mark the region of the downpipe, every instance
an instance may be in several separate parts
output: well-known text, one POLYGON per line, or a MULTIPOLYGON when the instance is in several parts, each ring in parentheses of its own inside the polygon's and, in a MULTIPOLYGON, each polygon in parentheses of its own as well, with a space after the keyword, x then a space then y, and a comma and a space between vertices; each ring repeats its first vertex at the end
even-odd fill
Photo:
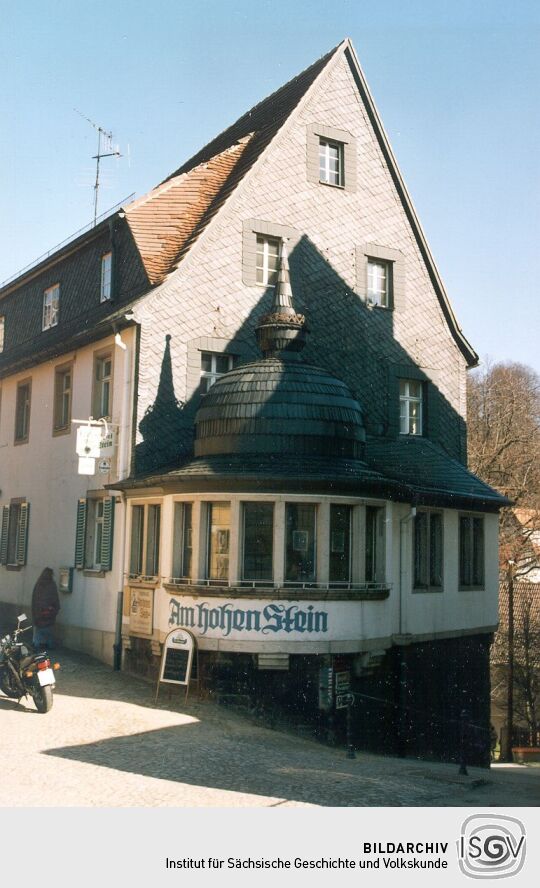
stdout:
MULTIPOLYGON (((406 711, 408 683, 406 649, 406 645, 401 642, 398 646, 398 678, 399 684, 398 707, 398 755, 402 758, 406 758, 407 748, 406 711)), ((399 548, 399 603, 398 626, 398 638, 403 639, 404 605, 403 600, 404 589, 403 574, 403 556, 404 534, 405 525, 415 518, 417 510, 415 505, 411 505, 411 509, 408 515, 400 519, 399 548)))

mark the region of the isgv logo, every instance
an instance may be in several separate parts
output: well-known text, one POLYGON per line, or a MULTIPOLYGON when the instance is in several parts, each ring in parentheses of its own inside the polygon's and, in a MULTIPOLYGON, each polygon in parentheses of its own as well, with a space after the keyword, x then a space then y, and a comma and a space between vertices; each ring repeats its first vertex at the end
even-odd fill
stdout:
POLYGON ((472 878, 488 878, 492 879, 513 876, 521 870, 524 864, 526 849, 526 834, 524 826, 517 818, 497 814, 489 815, 471 815, 464 821, 458 843, 458 856, 460 869, 466 875, 472 878))

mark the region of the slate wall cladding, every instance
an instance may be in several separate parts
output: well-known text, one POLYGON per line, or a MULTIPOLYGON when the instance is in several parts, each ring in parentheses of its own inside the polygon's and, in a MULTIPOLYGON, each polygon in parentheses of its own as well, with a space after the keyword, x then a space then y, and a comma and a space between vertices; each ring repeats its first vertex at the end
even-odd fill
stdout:
POLYGON ((245 342, 245 354, 258 357, 253 332, 257 319, 270 303, 270 292, 246 284, 242 280, 242 245, 244 220, 255 218, 293 227, 301 236, 291 253, 291 273, 296 309, 306 314, 310 332, 304 355, 307 361, 320 364, 347 383, 364 408, 367 431, 371 434, 388 434, 390 409, 400 409, 389 401, 389 364, 411 364, 421 369, 432 382, 439 415, 434 436, 452 456, 464 460, 465 360, 451 335, 416 242, 360 98, 346 59, 339 54, 308 94, 306 104, 295 112, 198 244, 194 246, 176 274, 145 299, 136 313, 142 325, 139 376, 138 424, 156 397, 166 336, 170 338, 175 396, 180 401, 187 400, 187 342, 203 335, 245 342), (352 133, 357 145, 357 188, 354 193, 309 182, 306 167, 306 132, 313 119, 352 133), (369 310, 357 292, 357 246, 373 243, 399 251, 403 257, 405 301, 392 312, 369 310))
POLYGON ((96 323, 120 304, 134 297, 149 286, 131 235, 122 223, 117 229, 115 237, 114 293, 112 301, 100 304, 101 256, 112 248, 108 227, 97 237, 9 293, 0 301, 1 313, 5 315, 5 347, 0 359, 0 371, 3 362, 9 362, 13 355, 25 351, 34 354, 53 339, 65 340, 67 335, 85 328, 90 323, 96 323), (45 289, 56 283, 60 283, 60 301, 59 324, 47 331, 42 331, 43 294, 45 289))

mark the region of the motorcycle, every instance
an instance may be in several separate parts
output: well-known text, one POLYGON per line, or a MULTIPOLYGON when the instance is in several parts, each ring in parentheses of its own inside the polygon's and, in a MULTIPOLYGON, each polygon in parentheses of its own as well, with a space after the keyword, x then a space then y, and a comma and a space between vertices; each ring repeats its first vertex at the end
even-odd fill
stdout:
POLYGON ((54 671, 60 668, 58 663, 52 663, 47 652, 31 652, 19 637, 33 627, 21 628, 21 623, 28 619, 26 614, 20 614, 17 619, 17 627, 12 635, 7 635, 0 639, 0 689, 7 697, 19 700, 30 695, 33 699, 38 712, 45 713, 49 711, 53 704, 53 691, 55 684, 55 676, 54 671))

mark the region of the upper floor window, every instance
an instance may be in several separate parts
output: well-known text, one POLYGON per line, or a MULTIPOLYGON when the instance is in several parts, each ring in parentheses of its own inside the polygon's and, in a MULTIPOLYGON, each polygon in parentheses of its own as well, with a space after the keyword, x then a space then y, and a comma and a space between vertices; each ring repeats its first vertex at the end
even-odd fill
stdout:
POLYGON ((234 356, 223 353, 201 352, 201 393, 206 393, 219 377, 220 377, 233 368, 234 356))
POLYGON ((333 185, 343 186, 344 182, 344 148, 343 143, 328 140, 321 137, 319 140, 319 176, 320 182, 333 185))
POLYGON ((4 348, 5 326, 5 318, 4 316, 0 316, 0 352, 2 352, 4 348))
POLYGON ((243 506, 243 567, 242 576, 244 581, 267 581, 271 583, 273 578, 273 543, 274 521, 274 503, 254 502, 246 502, 243 506))
POLYGON ((231 504, 227 502, 208 503, 207 564, 207 576, 209 580, 222 581, 228 581, 229 572, 231 504))
POLYGON ((173 577, 176 579, 189 579, 192 575, 193 526, 193 507, 192 503, 175 502, 174 507, 174 526, 173 549, 173 577))
POLYGON ((392 306, 392 263, 374 259, 368 257, 367 270, 368 277, 367 286, 367 300, 373 304, 388 308, 392 306))
POLYGON ((55 369, 54 391, 53 430, 56 432, 69 430, 71 419, 72 389, 72 365, 60 367, 55 369))
POLYGON ((277 280, 278 266, 281 246, 279 238, 257 235, 256 242, 256 280, 258 284, 271 286, 275 286, 277 280))
POLYGON ((438 512, 418 512, 414 520, 414 588, 422 590, 441 590, 443 583, 443 514, 438 512))
POLYGON ((485 563, 484 532, 484 517, 460 516, 459 521, 459 580, 461 588, 480 588, 484 587, 485 563))
POLYGON ((285 580, 290 583, 313 583, 316 579, 316 506, 307 504, 286 503, 286 557, 285 580))
POLYGON ((112 272, 112 252, 108 252, 101 256, 101 274, 100 297, 101 302, 109 301, 111 298, 112 272))
POLYGON ((134 505, 131 511, 130 567, 130 575, 137 576, 157 577, 159 573, 161 506, 154 504, 134 505))
POLYGON ((15 443, 23 443, 28 441, 29 436, 30 416, 31 394, 31 380, 25 380, 18 383, 17 387, 15 421, 15 443))
POLYGON ((400 434, 407 435, 423 435, 423 387, 422 382, 414 380, 400 379, 400 434))
POLYGON ((111 416, 112 384, 112 355, 110 353, 103 355, 99 355, 95 358, 94 369, 94 381, 92 401, 92 415, 96 418, 106 418, 111 416))
POLYGON ((56 284, 45 290, 43 298, 43 309, 42 330, 44 331, 58 325, 59 308, 60 288, 60 284, 56 284))

